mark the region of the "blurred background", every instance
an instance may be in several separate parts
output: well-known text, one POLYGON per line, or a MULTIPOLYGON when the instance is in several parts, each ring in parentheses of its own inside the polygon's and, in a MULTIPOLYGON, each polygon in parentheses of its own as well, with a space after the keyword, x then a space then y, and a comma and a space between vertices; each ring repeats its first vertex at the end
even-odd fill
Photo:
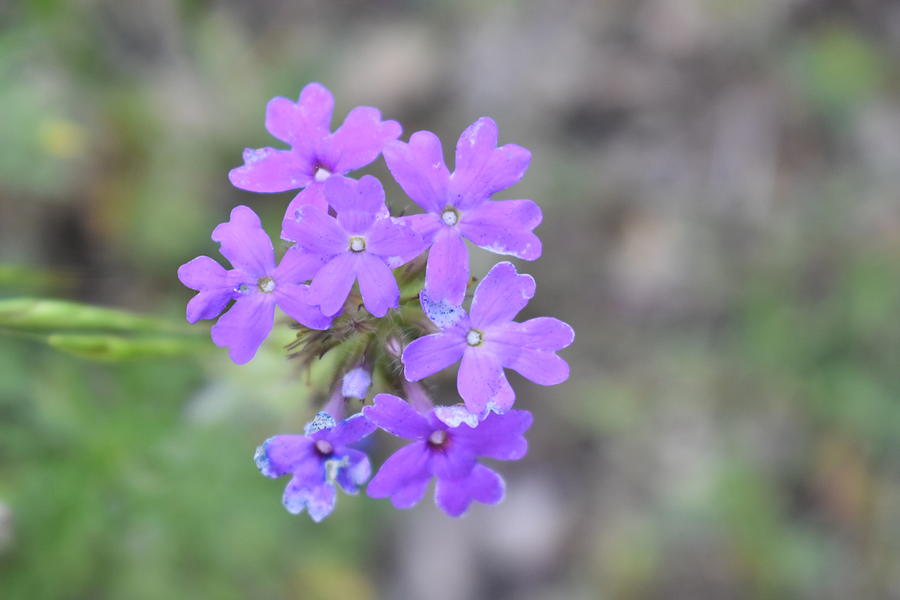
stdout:
MULTIPOLYGON (((573 368, 568 383, 545 389, 512 375, 521 406, 536 413, 529 456, 515 464, 494 464, 507 478, 507 498, 500 507, 475 506, 463 520, 449 520, 427 499, 411 512, 393 511, 388 502, 341 495, 335 514, 318 526, 281 509, 283 483, 262 478, 250 460, 255 446, 273 433, 299 431, 320 399, 273 339, 250 365, 235 367, 197 325, 196 352, 167 358, 58 337, 0 325, 0 597, 11 599, 303 598, 307 599, 900 598, 900 4, 894 0, 271 0, 2 0, 0 18, 0 296, 68 299, 180 321, 189 292, 175 278, 177 266, 198 254, 216 255, 208 234, 240 202, 259 210, 273 235, 290 195, 256 195, 231 188, 225 175, 245 148, 276 144, 263 129, 264 103, 276 94, 294 98, 308 81, 319 80, 336 93, 335 125, 353 105, 376 105, 411 132, 428 128, 442 137, 448 155, 460 131, 482 114, 498 120, 502 141, 528 146, 535 156, 523 182, 497 198, 533 198, 544 209, 544 257, 520 267, 538 278, 538 294, 522 316, 554 315, 574 324, 577 342, 563 353, 573 368)), ((497 258, 476 249, 473 272, 481 276, 497 258)), ((443 377, 438 397, 452 402, 453 371, 443 377)), ((382 176, 396 208, 409 202, 382 176)), ((387 175, 380 158, 367 172, 387 175)))

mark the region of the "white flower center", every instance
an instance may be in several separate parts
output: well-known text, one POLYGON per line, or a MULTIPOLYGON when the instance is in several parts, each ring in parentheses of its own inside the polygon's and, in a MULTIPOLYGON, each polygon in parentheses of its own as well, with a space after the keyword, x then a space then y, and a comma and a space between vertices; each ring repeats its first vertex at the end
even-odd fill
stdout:
POLYGON ((257 284, 260 291, 264 293, 269 293, 273 292, 276 286, 275 280, 270 277, 263 277, 258 280, 257 284))
POLYGON ((327 169, 321 166, 316 168, 314 175, 314 180, 317 182, 323 182, 331 176, 331 172, 327 169))
POLYGON ((459 220, 459 214, 455 208, 451 207, 447 207, 442 213, 441 218, 444 224, 448 226, 453 226, 457 224, 459 220))
POLYGON ((366 248, 366 243, 364 238, 359 236, 354 236, 349 238, 349 249, 354 252, 358 253, 364 251, 366 248))
POLYGON ((315 447, 318 452, 322 455, 330 455, 333 451, 333 446, 329 441, 322 439, 315 441, 315 447))
POLYGON ((429 436, 428 440, 431 445, 436 446, 441 446, 445 444, 448 438, 447 432, 439 429, 432 432, 429 436))
POLYGON ((466 339, 467 344, 474 347, 480 345, 483 341, 483 335, 481 331, 475 329, 471 329, 467 334, 466 339))

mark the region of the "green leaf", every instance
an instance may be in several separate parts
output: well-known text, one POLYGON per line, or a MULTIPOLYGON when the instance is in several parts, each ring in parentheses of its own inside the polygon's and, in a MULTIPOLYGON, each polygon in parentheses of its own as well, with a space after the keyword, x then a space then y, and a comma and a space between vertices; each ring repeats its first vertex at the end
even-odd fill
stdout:
POLYGON ((0 301, 0 329, 9 329, 28 332, 41 331, 98 331, 192 333, 190 329, 182 325, 167 320, 119 310, 59 300, 30 298, 15 298, 0 301))
POLYGON ((63 273, 41 269, 30 266, 7 264, 0 264, 0 287, 9 290, 14 290, 19 293, 44 293, 48 291, 65 287, 72 283, 72 278, 63 273))
POLYGON ((105 361, 117 361, 156 358, 169 358, 195 354, 213 347, 206 339, 172 335, 166 336, 144 336, 134 337, 106 334, 52 334, 45 339, 48 345, 61 351, 84 358, 105 361))

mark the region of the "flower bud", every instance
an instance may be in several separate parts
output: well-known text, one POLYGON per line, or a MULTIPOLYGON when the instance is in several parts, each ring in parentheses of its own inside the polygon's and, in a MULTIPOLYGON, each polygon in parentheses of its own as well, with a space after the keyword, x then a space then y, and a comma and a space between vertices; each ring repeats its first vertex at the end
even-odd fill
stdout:
POLYGON ((403 349, 403 345, 400 340, 395 337, 389 337, 385 344, 385 349, 389 355, 397 359, 400 359, 403 349))
POLYGON ((357 367, 345 374, 342 381, 342 393, 343 397, 348 398, 365 399, 372 382, 371 374, 364 367, 357 367))

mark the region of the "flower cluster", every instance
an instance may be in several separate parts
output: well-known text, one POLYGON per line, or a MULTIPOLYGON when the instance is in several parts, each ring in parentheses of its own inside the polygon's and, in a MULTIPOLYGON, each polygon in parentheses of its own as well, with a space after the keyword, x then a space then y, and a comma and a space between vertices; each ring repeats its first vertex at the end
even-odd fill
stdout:
POLYGON ((256 465, 266 477, 290 476, 282 502, 292 514, 305 510, 317 522, 334 510, 336 486, 353 495, 372 475, 368 455, 354 446, 377 429, 411 441, 386 460, 365 488, 370 498, 389 498, 396 508, 409 508, 421 500, 432 478, 436 478, 435 501, 446 514, 460 517, 473 501, 496 505, 505 494, 502 477, 477 459, 518 460, 528 451, 524 434, 533 421, 530 412, 512 409, 516 397, 504 370, 511 369, 538 385, 555 385, 567 379, 570 368, 556 353, 574 341, 572 327, 550 316, 514 321, 536 292, 535 280, 507 261, 496 263, 473 290, 466 241, 492 253, 533 261, 541 256, 541 241, 533 232, 543 219, 540 208, 529 199, 495 200, 491 196, 519 182, 530 163, 530 151, 513 144, 499 146, 495 121, 483 116, 465 130, 457 141, 453 173, 445 164, 440 138, 428 131, 416 132, 404 143, 398 122, 383 120, 375 107, 356 107, 332 133, 333 96, 325 87, 313 82, 304 88, 297 102, 278 97, 267 103, 266 130, 290 148, 245 149, 244 164, 229 172, 232 185, 251 192, 270 193, 298 190, 285 211, 280 236, 287 248, 277 262, 274 245, 251 208, 239 206, 211 234, 231 269, 204 255, 179 267, 179 280, 197 293, 187 304, 187 321, 219 318, 210 330, 213 343, 226 348, 236 364, 250 362, 274 326, 278 306, 297 333, 289 354, 309 364, 331 351, 340 355, 326 404, 301 434, 269 437, 256 451, 256 465), (371 175, 349 176, 382 156, 396 182, 423 213, 392 217, 381 182, 371 175), (458 363, 457 391, 462 401, 435 406, 419 381, 458 363), (373 383, 408 397, 379 392, 366 404, 373 383), (345 419, 348 406, 361 403, 364 408, 345 419))

